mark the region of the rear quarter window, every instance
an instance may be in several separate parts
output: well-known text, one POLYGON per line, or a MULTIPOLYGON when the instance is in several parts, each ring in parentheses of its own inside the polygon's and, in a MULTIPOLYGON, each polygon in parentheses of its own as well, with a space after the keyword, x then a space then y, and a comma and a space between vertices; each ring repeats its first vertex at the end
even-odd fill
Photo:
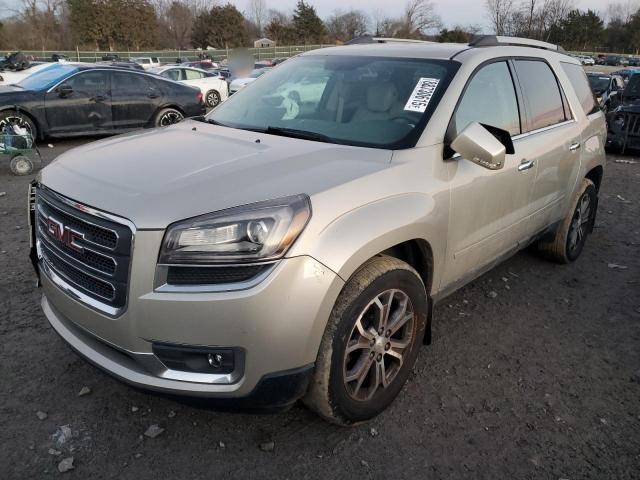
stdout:
POLYGON ((523 95, 528 107, 530 119, 529 132, 561 123, 570 118, 570 114, 566 112, 562 94, 556 77, 551 68, 546 62, 539 60, 515 60, 517 76, 523 91, 523 95))
POLYGON ((572 64, 563 62, 561 64, 579 100, 586 115, 589 115, 598 111, 599 109, 585 72, 581 65, 572 64))

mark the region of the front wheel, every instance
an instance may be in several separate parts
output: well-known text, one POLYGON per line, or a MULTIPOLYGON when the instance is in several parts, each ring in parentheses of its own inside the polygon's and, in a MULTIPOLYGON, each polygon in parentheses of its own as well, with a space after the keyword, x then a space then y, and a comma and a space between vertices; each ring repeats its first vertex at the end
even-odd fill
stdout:
POLYGON ((0 113, 0 134, 2 133, 5 126, 8 125, 16 125, 27 130, 27 132, 35 142, 38 133, 35 125, 29 116, 19 111, 11 110, 6 110, 0 113))
POLYGON ((584 247, 588 235, 592 231, 595 220, 598 200, 597 192, 594 184, 591 180, 584 178, 573 201, 569 212, 556 231, 552 239, 539 243, 538 248, 543 255, 553 261, 560 263, 571 263, 579 257, 584 247))
POLYGON ((322 340, 311 385, 303 401, 306 405, 328 421, 342 425, 350 425, 371 419, 386 409, 400 392, 411 371, 423 340, 427 319, 427 296, 423 282, 417 272, 404 262, 391 257, 381 256, 372 259, 357 271, 345 286, 334 306, 322 340))

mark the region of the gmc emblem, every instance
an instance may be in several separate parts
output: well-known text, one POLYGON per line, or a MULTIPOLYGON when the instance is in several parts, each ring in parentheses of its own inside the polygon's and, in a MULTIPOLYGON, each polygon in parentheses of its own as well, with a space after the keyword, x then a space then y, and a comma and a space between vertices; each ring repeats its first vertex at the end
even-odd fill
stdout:
POLYGON ((84 250, 83 247, 76 242, 80 240, 84 239, 84 235, 71 229, 70 227, 66 226, 61 222, 51 217, 47 218, 47 229, 49 236, 81 254, 84 250))

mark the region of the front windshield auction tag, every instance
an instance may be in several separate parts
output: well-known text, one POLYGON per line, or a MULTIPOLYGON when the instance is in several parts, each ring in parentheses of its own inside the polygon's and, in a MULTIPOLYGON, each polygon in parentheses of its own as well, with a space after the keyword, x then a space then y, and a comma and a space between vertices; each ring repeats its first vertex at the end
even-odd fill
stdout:
POLYGON ((440 79, 430 78, 423 78, 425 77, 419 79, 415 87, 404 108, 405 111, 424 113, 439 83, 440 79))

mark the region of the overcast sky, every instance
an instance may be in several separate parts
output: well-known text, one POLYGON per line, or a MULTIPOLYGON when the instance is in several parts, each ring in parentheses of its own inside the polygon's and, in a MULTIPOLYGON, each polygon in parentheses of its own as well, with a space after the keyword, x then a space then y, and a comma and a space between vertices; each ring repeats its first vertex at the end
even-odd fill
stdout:
MULTIPOLYGON (((436 4, 438 12, 447 27, 472 24, 486 27, 488 23, 484 6, 484 0, 431 0, 436 4)), ((324 19, 337 9, 346 9, 351 8, 363 10, 369 15, 378 10, 390 16, 396 16, 401 13, 404 5, 404 0, 308 0, 316 8, 320 17, 324 19)), ((577 6, 583 9, 591 8, 603 12, 610 2, 606 0, 576 0, 577 6)), ((288 11, 293 10, 297 0, 266 0, 267 7, 288 11)), ((7 9, 11 7, 15 8, 20 4, 20 0, 0 0, 0 17, 11 15, 7 9)), ((230 0, 240 11, 245 10, 248 4, 247 0, 230 0)), ((226 3, 226 0, 219 0, 215 3, 226 3)))

